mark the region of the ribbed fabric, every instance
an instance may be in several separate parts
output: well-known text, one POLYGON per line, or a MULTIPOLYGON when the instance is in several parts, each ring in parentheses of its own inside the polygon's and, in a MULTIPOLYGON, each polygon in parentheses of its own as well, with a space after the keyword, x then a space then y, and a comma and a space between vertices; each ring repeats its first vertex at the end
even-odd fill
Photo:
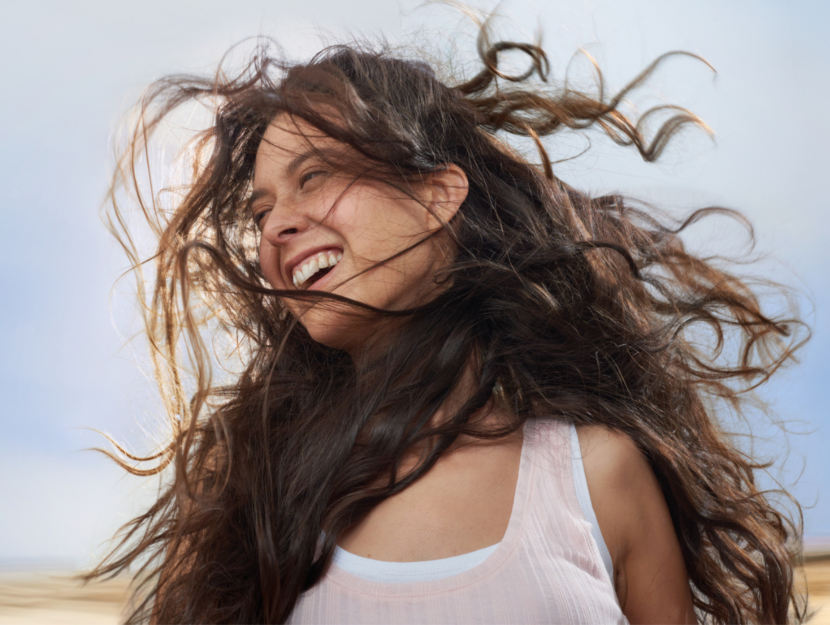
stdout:
MULTIPOLYGON (((332 561, 345 571, 366 580, 389 583, 402 583, 434 580, 441 579, 462 573, 480 564, 496 550, 497 543, 488 547, 453 557, 427 561, 405 562, 389 562, 358 556, 336 546, 332 561)), ((591 501, 576 428, 572 423, 570 429, 571 461, 572 474, 577 498, 585 518, 591 523, 591 533, 597 544, 609 578, 613 579, 613 562, 600 530, 591 501)))
POLYGON ((571 443, 568 423, 555 420, 526 422, 519 473, 510 520, 504 537, 493 553, 477 566, 460 574, 438 580, 392 584, 362 579, 343 570, 334 562, 321 582, 301 596, 288 623, 353 623, 368 624, 441 623, 628 623, 620 609, 612 583, 577 497, 571 467, 571 443))

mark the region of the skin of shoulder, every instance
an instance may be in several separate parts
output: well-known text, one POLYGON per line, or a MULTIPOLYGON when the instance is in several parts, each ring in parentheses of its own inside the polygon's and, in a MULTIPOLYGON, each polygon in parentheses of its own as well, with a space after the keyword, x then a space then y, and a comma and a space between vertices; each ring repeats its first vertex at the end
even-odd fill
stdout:
POLYGON ((663 493, 648 461, 629 437, 601 426, 577 426, 577 430, 590 497, 602 535, 611 554, 614 568, 614 585, 623 612, 631 623, 697 623, 687 574, 680 547, 663 493))

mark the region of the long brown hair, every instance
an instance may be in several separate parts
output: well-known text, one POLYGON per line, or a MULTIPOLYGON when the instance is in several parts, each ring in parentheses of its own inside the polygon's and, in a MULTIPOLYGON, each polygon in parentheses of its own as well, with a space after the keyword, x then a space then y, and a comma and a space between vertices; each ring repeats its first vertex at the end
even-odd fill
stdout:
POLYGON ((113 179, 109 223, 138 271, 149 264, 156 272, 143 309, 158 383, 173 429, 168 444, 147 457, 107 451, 132 474, 169 473, 155 504, 124 527, 119 544, 88 577, 112 575, 136 563, 141 580, 130 622, 284 622, 301 594, 327 571, 339 534, 383 500, 420 478, 461 433, 490 438, 505 436, 530 419, 564 419, 580 424, 600 424, 629 435, 652 464, 668 504, 701 618, 720 623, 801 621, 804 613, 792 581, 798 529, 756 484, 756 472, 765 467, 734 447, 718 420, 719 410, 740 410, 747 396, 791 357, 802 340, 796 313, 768 317, 747 281, 686 249, 680 235, 687 226, 714 213, 741 216, 718 206, 700 209, 678 222, 617 194, 593 198, 558 179, 541 140, 562 130, 598 127, 620 145, 635 147, 645 160, 655 160, 678 128, 706 125, 683 108, 667 108, 671 115, 648 140, 642 127, 653 111, 634 119, 620 111, 620 101, 644 82, 666 55, 658 59, 613 97, 592 95, 547 81, 548 58, 538 45, 490 41, 484 29, 479 40, 480 71, 467 81, 439 80, 428 64, 366 44, 334 45, 303 64, 283 63, 262 41, 241 71, 223 68, 213 77, 175 76, 156 81, 140 103, 138 123, 113 179), (287 297, 344 301, 328 292, 269 289, 257 261, 254 226, 247 207, 256 152, 266 127, 280 113, 302 120, 348 147, 348 154, 324 156, 342 173, 379 180, 392 192, 414 194, 411 182, 452 162, 465 171, 470 194, 446 229, 458 251, 438 277, 444 286, 433 300, 407 311, 366 310, 368 324, 395 315, 394 335, 359 359, 314 342, 282 303, 287 297), (194 141, 191 180, 183 199, 168 211, 139 194, 139 161, 153 132, 184 103, 196 101, 214 108, 215 122, 194 141), (157 250, 148 258, 140 257, 119 199, 123 188, 133 193, 158 238, 157 250), (208 335, 230 337, 243 360, 242 371, 224 384, 213 383, 208 335), (436 425, 430 418, 460 384, 461 373, 473 362, 475 380, 460 409, 436 425), (481 428, 470 418, 496 395, 513 420, 496 431, 481 428), (527 54, 531 69, 518 77, 499 69, 499 54, 512 50, 527 54), (534 165, 499 137, 530 137, 542 162, 534 165), (420 443, 429 449, 415 470, 402 477, 397 469, 405 453, 420 443))

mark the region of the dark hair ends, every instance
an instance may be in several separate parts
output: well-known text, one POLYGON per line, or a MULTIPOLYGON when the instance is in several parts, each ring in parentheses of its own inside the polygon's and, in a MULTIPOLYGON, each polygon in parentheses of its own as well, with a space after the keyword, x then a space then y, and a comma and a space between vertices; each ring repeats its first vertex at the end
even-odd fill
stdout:
POLYGON ((740 410, 750 392, 790 359, 804 339, 797 313, 768 317, 748 282, 687 250, 680 236, 689 224, 713 214, 732 214, 719 206, 701 209, 679 224, 619 195, 591 197, 557 179, 542 139, 563 130, 595 127, 654 161, 678 129, 703 122, 680 107, 648 140, 640 123, 618 110, 623 98, 646 80, 665 55, 610 99, 543 82, 549 62, 540 46, 490 40, 482 30, 479 74, 452 86, 439 81, 428 65, 361 44, 332 46, 301 65, 282 62, 262 42, 240 72, 218 71, 215 77, 174 76, 155 82, 140 103, 140 120, 112 181, 110 224, 136 268, 150 262, 156 281, 143 309, 159 387, 170 417, 172 435, 166 447, 144 459, 119 449, 107 453, 133 474, 169 473, 155 504, 125 526, 116 547, 87 577, 110 576, 137 565, 141 579, 129 623, 149 620, 160 623, 285 622, 301 594, 326 574, 339 534, 379 503, 421 477, 461 433, 494 439, 516 430, 528 419, 558 419, 606 426, 630 436, 652 464, 671 511, 700 618, 717 623, 778 623, 804 619, 805 608, 792 583, 796 525, 757 487, 755 473, 765 467, 734 448, 717 421, 714 405, 740 410), (361 359, 314 342, 280 298, 316 299, 319 306, 344 299, 321 291, 276 291, 267 287, 251 242, 256 230, 246 207, 257 149, 267 125, 281 113, 302 120, 346 146, 343 153, 324 154, 344 174, 375 179, 400 193, 413 194, 411 182, 451 162, 463 169, 469 181, 468 197, 446 229, 458 253, 438 278, 447 284, 439 296, 413 310, 392 312, 353 307, 371 323, 389 321, 394 340, 379 342, 361 359), (198 138, 192 186, 173 212, 163 214, 138 194, 136 164, 154 130, 180 106, 195 100, 215 107, 215 123, 198 138), (243 371, 228 384, 213 384, 204 330, 207 320, 232 334, 246 356, 243 371), (116 198, 121 188, 132 190, 159 237, 153 258, 140 258, 116 198), (468 363, 474 363, 472 389, 461 408, 439 425, 429 419, 459 385, 468 363), (486 431, 470 420, 496 394, 514 420, 499 431, 486 431), (499 55, 512 49, 529 55, 532 69, 519 77, 499 70, 499 55), (542 164, 530 164, 499 137, 528 137, 537 145, 542 164), (401 478, 397 466, 407 450, 423 443, 429 450, 416 470, 401 478), (184 336, 194 377, 189 392, 178 349, 184 336), (739 345, 734 363, 718 358, 727 340, 739 345), (692 339, 702 327, 716 338, 709 348, 692 339), (211 311, 212 321, 199 314, 197 299, 211 311))

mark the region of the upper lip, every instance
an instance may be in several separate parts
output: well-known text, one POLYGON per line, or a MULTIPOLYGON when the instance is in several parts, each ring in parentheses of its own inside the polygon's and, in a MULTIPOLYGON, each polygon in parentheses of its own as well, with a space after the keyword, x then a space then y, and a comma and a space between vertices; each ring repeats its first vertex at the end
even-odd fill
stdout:
POLYGON ((292 283, 293 271, 307 259, 316 254, 325 250, 336 250, 342 254, 342 247, 330 244, 325 244, 302 251, 288 260, 285 265, 285 272, 289 282, 292 283))

